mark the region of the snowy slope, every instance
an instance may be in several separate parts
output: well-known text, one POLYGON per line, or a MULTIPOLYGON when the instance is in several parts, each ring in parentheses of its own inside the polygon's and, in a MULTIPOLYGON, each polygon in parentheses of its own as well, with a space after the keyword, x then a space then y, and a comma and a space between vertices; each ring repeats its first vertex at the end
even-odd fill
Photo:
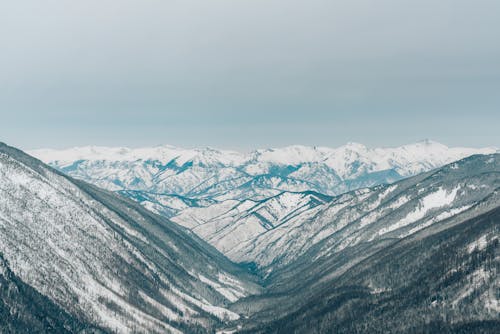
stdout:
POLYGON ((497 333, 500 325, 500 297, 498 293, 500 261, 499 225, 500 221, 500 198, 497 192, 495 200, 491 197, 488 205, 484 205, 485 213, 477 210, 474 215, 458 217, 439 223, 403 239, 363 243, 340 252, 327 255, 321 260, 313 261, 307 256, 267 279, 267 293, 241 302, 234 307, 239 310, 252 309, 252 317, 239 325, 238 333, 372 333, 497 333))
POLYGON ((210 331, 220 323, 238 319, 239 315, 227 309, 227 305, 259 290, 248 275, 197 237, 177 225, 150 213, 134 202, 79 181, 74 181, 36 160, 12 148, 0 143, 0 252, 15 275, 78 319, 119 333, 136 332, 160 333, 189 331, 210 331))
POLYGON ((173 218, 174 222, 189 228, 236 262, 253 262, 265 270, 280 268, 294 261, 312 248, 316 248, 315 259, 367 242, 375 242, 386 239, 400 239, 453 216, 473 212, 479 203, 495 193, 500 185, 500 154, 486 156, 475 156, 446 166, 432 172, 422 174, 391 185, 353 191, 333 198, 312 193, 286 193, 258 202, 230 200, 204 208, 188 208, 173 218))
POLYGON ((500 260, 500 154, 485 156, 473 156, 432 171, 404 180, 392 185, 359 190, 336 197, 324 204, 311 209, 312 216, 289 221, 260 235, 252 241, 235 248, 227 255, 243 261, 254 259, 264 276, 265 293, 255 297, 241 300, 232 306, 233 311, 251 314, 251 319, 242 318, 240 333, 322 333, 326 332, 345 333, 406 333, 422 332, 435 333, 497 333, 500 323, 499 310, 500 300, 498 292, 500 260))
POLYGON ((213 200, 246 199, 259 200, 273 196, 285 191, 297 192, 310 190, 329 195, 335 195, 359 188, 394 182, 402 178, 421 173, 473 154, 490 154, 498 151, 494 148, 475 149, 467 148, 449 148, 444 145, 430 141, 424 141, 415 144, 394 148, 382 148, 370 149, 360 144, 351 143, 338 148, 296 146, 274 149, 257 150, 247 154, 230 151, 223 151, 211 149, 182 149, 169 146, 135 149, 123 148, 85 147, 62 150, 34 150, 29 153, 69 175, 110 190, 133 190, 159 194, 178 195, 188 198, 209 198, 213 200))
POLYGON ((49 299, 39 293, 34 289, 20 280, 10 269, 8 264, 0 253, 0 332, 5 333, 62 333, 66 334, 75 333, 84 333, 86 332, 98 334, 103 332, 99 329, 84 323, 75 317, 70 315, 49 299))
MULTIPOLYGON (((237 249, 254 240, 260 235, 292 220, 303 219, 311 214, 314 208, 323 205, 332 199, 330 197, 311 192, 297 193, 285 192, 261 201, 254 201, 248 200, 244 201, 228 200, 208 207, 192 208, 186 209, 171 220, 190 229, 222 252, 227 255, 233 254, 237 249)), ((253 262, 248 258, 244 260, 235 257, 236 262, 253 262)))

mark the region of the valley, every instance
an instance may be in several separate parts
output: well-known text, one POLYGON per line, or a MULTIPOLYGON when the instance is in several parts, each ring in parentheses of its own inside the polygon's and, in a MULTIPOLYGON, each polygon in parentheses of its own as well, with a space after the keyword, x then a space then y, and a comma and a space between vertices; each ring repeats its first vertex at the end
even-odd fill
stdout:
MULTIPOLYGON (((332 189, 328 194, 294 187, 299 183, 283 183, 281 188, 256 181, 240 183, 235 175, 207 187, 218 194, 192 196, 193 191, 181 191, 177 194, 155 193, 167 184, 161 173, 173 173, 166 168, 153 179, 146 175, 131 188, 110 186, 105 191, 89 183, 118 185, 111 179, 127 171, 135 173, 144 160, 133 160, 126 169, 120 163, 112 169, 106 160, 82 162, 74 170, 51 162, 59 171, 16 149, 2 144, 0 151, 0 249, 3 263, 3 279, 15 280, 9 286, 20 286, 31 295, 38 294, 47 314, 42 316, 25 305, 21 296, 2 295, 2 304, 22 311, 24 321, 16 323, 19 329, 35 326, 50 328, 41 319, 50 318, 52 326, 64 326, 68 332, 153 333, 208 333, 212 332, 273 333, 332 332, 341 333, 437 331, 455 333, 470 332, 493 333, 499 325, 499 258, 500 154, 473 155, 450 163, 432 167, 420 167, 414 176, 399 177, 393 182, 379 179, 371 185, 336 194, 332 189), (93 174, 92 168, 101 168, 99 181, 80 176, 93 174)), ((177 178, 205 183, 199 176, 206 174, 207 162, 184 161, 186 168, 176 171, 177 178)), ((360 173, 349 184, 363 184, 367 174, 360 173)), ((226 167, 219 166, 216 175, 226 175, 226 167)), ((264 175, 269 180, 277 175, 264 175)))

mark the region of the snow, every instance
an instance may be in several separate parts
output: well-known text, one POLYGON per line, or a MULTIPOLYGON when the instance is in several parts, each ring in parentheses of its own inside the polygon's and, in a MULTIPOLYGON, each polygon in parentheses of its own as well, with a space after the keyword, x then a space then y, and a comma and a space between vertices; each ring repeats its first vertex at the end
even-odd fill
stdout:
POLYGON ((496 236, 483 235, 478 239, 467 246, 467 249, 468 253, 472 253, 474 251, 479 251, 483 250, 487 247, 488 243, 494 242, 499 237, 495 235, 496 236))
POLYGON ((153 307, 160 311, 162 315, 166 316, 169 320, 175 321, 179 321, 181 317, 180 316, 180 315, 174 312, 170 309, 159 303, 155 300, 143 292, 139 290, 139 295, 145 302, 149 304, 153 307))
POLYGON ((241 163, 243 156, 240 152, 215 150, 209 148, 203 149, 187 149, 179 148, 169 145, 162 145, 155 147, 134 148, 120 147, 113 147, 93 146, 77 147, 60 150, 52 149, 40 149, 28 151, 29 154, 38 158, 45 162, 50 162, 57 161, 64 166, 80 160, 99 161, 126 161, 130 162, 137 161, 157 160, 164 163, 170 162, 175 159, 180 166, 189 161, 194 160, 201 162, 211 162, 215 161, 227 164, 241 163))
POLYGON ((451 204, 455 199, 457 194, 460 187, 456 187, 450 191, 440 188, 436 191, 429 194, 420 200, 415 210, 407 214, 407 216, 400 220, 396 223, 389 226, 383 228, 378 231, 378 235, 383 235, 411 224, 425 217, 428 212, 433 209, 443 207, 451 204))
POLYGON ((278 227, 290 228, 291 224, 300 224, 317 212, 314 208, 320 208, 325 202, 313 194, 307 193, 283 193, 260 202, 247 201, 241 202, 230 200, 219 203, 206 208, 193 208, 185 210, 177 216, 171 219, 175 222, 189 228, 207 241, 234 261, 239 262, 246 260, 248 248, 254 248, 250 253, 255 254, 259 248, 254 247, 253 242, 261 235, 269 230, 269 237, 276 237, 284 230, 278 227))
POLYGON ((488 290, 481 296, 481 300, 483 300, 485 308, 492 311, 493 313, 498 315, 500 312, 500 301, 495 295, 495 291, 488 290))
POLYGON ((209 304, 209 303, 198 300, 182 292, 175 287, 171 287, 172 291, 181 297, 182 299, 186 300, 202 309, 203 310, 215 316, 221 320, 225 321, 226 320, 230 320, 232 321, 237 320, 241 317, 239 315, 227 309, 209 304))
POLYGON ((459 186, 449 191, 441 188, 437 191, 428 195, 422 199, 422 209, 426 211, 436 207, 440 207, 444 206, 449 205, 455 200, 457 193, 460 188, 459 186))
MULTIPOLYGON (((170 220, 189 229, 234 261, 252 261, 264 267, 278 258, 284 264, 336 233, 340 233, 337 244, 328 239, 322 254, 375 238, 400 228, 408 228, 413 233, 436 222, 432 217, 414 226, 410 226, 435 212, 439 221, 467 209, 465 202, 462 208, 447 207, 459 196, 458 189, 439 188, 431 190, 416 183, 417 192, 406 191, 400 194, 400 185, 357 190, 335 199, 335 204, 322 203, 318 198, 313 200, 299 191, 312 190, 332 195, 348 191, 347 180, 360 182, 371 173, 383 171, 395 171, 401 175, 408 176, 433 169, 471 154, 497 152, 495 148, 476 149, 453 148, 431 141, 422 142, 393 148, 369 148, 361 144, 350 143, 337 148, 299 146, 258 150, 248 153, 241 153, 207 149, 187 150, 166 146, 155 148, 117 150, 108 160, 85 161, 71 174, 109 188, 143 189, 158 196, 143 200, 141 204, 159 213, 166 209, 178 210, 170 220), (159 197, 165 194, 177 194, 188 198, 210 202, 200 207, 190 207, 185 203, 159 197), (189 161, 194 164, 181 169, 171 168, 159 164, 174 161, 177 166, 189 161), (386 224, 380 220, 393 211, 400 212, 386 224), (343 229, 353 235, 343 237, 343 229), (371 233, 368 237, 361 232, 368 229, 371 233), (139 177, 139 184, 133 184, 134 177, 139 177), (117 186, 114 180, 118 180, 123 183, 117 186)), ((102 156, 97 148, 90 155, 94 160, 110 153, 104 150, 102 156)), ((449 166, 453 172, 462 167, 460 163, 449 166)), ((224 285, 210 276, 211 285, 217 290, 214 283, 224 285)), ((362 184, 355 187, 370 187, 374 184, 362 184)), ((228 292, 221 290, 221 294, 229 296, 228 292)), ((47 154, 44 159, 56 157, 47 154)), ((56 158, 65 158, 63 153, 56 158)), ((85 157, 84 151, 78 158, 85 157)))
POLYGON ((413 228, 403 235, 405 236, 413 234, 435 223, 446 219, 454 216, 469 209, 473 205, 467 205, 459 208, 455 208, 441 213, 435 217, 429 220, 424 223, 417 226, 413 228))
POLYGON ((302 146, 298 145, 281 148, 258 150, 248 153, 209 149, 184 149, 166 145, 148 148, 98 147, 89 146, 61 150, 41 149, 28 152, 57 168, 63 169, 72 176, 85 180, 110 190, 132 189, 167 194, 175 194, 191 197, 219 196, 222 200, 229 199, 260 199, 271 195, 272 190, 283 191, 299 191, 312 190, 331 195, 335 195, 350 190, 343 181, 354 180, 375 172, 393 170, 403 176, 408 176, 433 169, 473 154, 485 154, 497 152, 495 148, 474 149, 466 148, 451 148, 435 142, 426 141, 395 148, 378 148, 372 149, 360 144, 352 143, 336 148, 302 146), (285 180, 281 177, 270 177, 266 184, 248 189, 240 189, 239 187, 261 175, 269 173, 275 167, 281 168, 286 166, 294 166, 295 170, 285 180))
POLYGON ((217 334, 233 334, 238 332, 238 330, 236 329, 232 329, 234 330, 220 330, 215 333, 217 334))
MULTIPOLYGON (((234 289, 229 288, 222 285, 209 279, 203 275, 199 274, 198 277, 201 281, 208 285, 212 287, 218 292, 231 302, 235 302, 239 299, 245 296, 245 294, 241 292, 234 289)), ((228 282, 227 279, 226 282, 228 282)))
MULTIPOLYGON (((4 154, 0 154, 0 244, 0 248, 12 271, 28 284, 72 312, 88 316, 90 320, 106 328, 122 333, 135 331, 153 333, 181 333, 167 323, 156 318, 146 310, 154 309, 168 319, 182 323, 199 322, 202 326, 207 314, 198 314, 186 304, 186 300, 221 319, 238 319, 238 314, 204 300, 202 295, 195 298, 184 292, 176 296, 171 293, 164 293, 176 308, 171 308, 169 304, 141 289, 141 285, 134 285, 136 277, 120 274, 121 268, 116 267, 116 263, 127 263, 131 269, 138 270, 150 284, 159 277, 163 285, 180 292, 181 288, 176 279, 166 278, 163 269, 157 266, 175 254, 181 270, 186 262, 175 243, 176 239, 167 240, 161 245, 143 235, 153 223, 131 207, 109 208, 109 203, 105 204, 88 194, 86 189, 78 187, 67 178, 42 167, 34 169, 4 154), (131 301, 128 295, 131 284, 137 288, 138 295, 144 300, 142 304, 131 301), (154 262, 145 250, 154 251, 160 262, 154 262), (115 304, 122 312, 117 312, 106 305, 106 301, 115 304), (133 227, 144 223, 140 229, 133 227), (171 247, 168 251, 164 249, 165 245, 171 247), (185 312, 181 317, 177 310, 185 312)), ((190 265, 217 271, 204 274, 207 279, 220 285, 219 290, 229 300, 235 300, 247 294, 242 283, 225 271, 221 271, 205 260, 189 260, 190 265), (221 277, 225 278, 220 284, 214 281, 221 277)), ((194 282, 194 277, 192 282, 182 282, 188 286, 194 282)), ((160 239, 167 239, 165 234, 160 239)))
MULTIPOLYGON (((144 330, 175 330, 144 311, 141 306, 154 309, 172 321, 203 322, 203 310, 224 321, 239 319, 239 315, 215 302, 224 298, 229 302, 235 302, 249 294, 242 282, 216 266, 203 263, 209 270, 205 271, 184 267, 183 259, 175 262, 189 274, 185 285, 163 274, 160 262, 155 262, 135 241, 166 260, 179 256, 180 245, 168 240, 169 252, 156 247, 154 238, 150 239, 120 214, 101 204, 65 178, 50 172, 38 173, 2 154, 0 161, 0 247, 11 264, 13 271, 30 284, 63 305, 72 295, 80 299, 82 311, 96 315, 96 321, 120 332, 130 332, 130 323, 136 323, 144 330), (158 289, 160 298, 146 291, 137 290, 143 305, 132 305, 127 298, 128 282, 114 272, 113 264, 117 258, 139 270, 147 278, 158 278, 164 284, 158 289), (100 301, 101 297, 111 301, 124 310, 124 315, 116 315, 100 301), (191 278, 203 288, 190 291, 191 278), (49 287, 56 281, 58 288, 53 291, 49 287), (166 299, 176 307, 161 304, 166 299)), ((281 190, 283 177, 273 176, 266 179, 267 191, 279 193, 264 200, 217 199, 209 206, 192 208, 178 198, 156 193, 155 203, 183 211, 171 220, 190 229, 233 259, 239 261, 252 261, 264 267, 276 261, 284 266, 322 241, 318 257, 370 239, 403 228, 413 228, 398 237, 414 233, 434 223, 468 210, 472 205, 462 203, 461 187, 452 188, 443 186, 408 190, 390 198, 401 186, 393 186, 362 189, 325 201, 316 195, 281 190), (400 215, 389 216, 391 211, 399 211, 400 215), (453 207, 458 198, 461 207, 453 207)), ((398 148, 370 149, 360 144, 352 143, 336 149, 320 147, 292 146, 280 149, 259 150, 249 154, 208 149, 186 150, 167 146, 139 149, 89 147, 66 151, 42 150, 37 153, 62 166, 81 159, 88 161, 89 174, 95 167, 99 172, 97 177, 120 188, 116 180, 130 186, 137 177, 140 187, 154 187, 160 182, 163 189, 186 191, 196 197, 208 190, 221 196, 230 196, 252 177, 240 170, 256 173, 268 172, 275 165, 295 165, 298 169, 293 174, 305 180, 290 179, 287 186, 301 189, 311 185, 305 181, 311 173, 329 174, 316 180, 333 180, 329 177, 351 179, 376 171, 395 169, 404 176, 430 169, 469 153, 486 152, 490 150, 452 149, 438 143, 424 142, 398 148), (151 160, 165 163, 175 161, 178 167, 189 161, 194 165, 183 170, 171 170, 144 162, 151 160), (107 164, 114 159, 117 164, 107 164)), ((469 252, 484 249, 492 237, 483 236, 466 247, 469 252)), ((473 273, 473 280, 478 282, 490 279, 483 271, 473 273)), ((498 309, 498 301, 485 298, 485 304, 492 310, 498 309)), ((457 300, 461 300, 472 292, 460 291, 457 300)), ((145 201, 144 206, 159 209, 149 201, 145 201)), ((459 169, 461 164, 452 164, 451 170, 459 169)), ((83 168, 77 171, 84 177, 87 171, 83 168)), ((255 191, 254 196, 263 196, 263 192, 255 191)), ((138 224, 145 218, 136 216, 138 224)), ((384 291, 373 288, 373 294, 384 291)))
MULTIPOLYGON (((451 304, 455 306, 463 300, 469 296, 477 289, 488 282, 490 279, 494 279, 492 271, 488 271, 483 268, 479 268, 471 273, 467 279, 470 283, 465 286, 462 290, 458 291, 454 299, 451 304)), ((482 299, 486 307, 494 308, 498 306, 498 300, 492 300, 489 298, 487 299, 482 299)))
POLYGON ((259 150, 252 153, 256 160, 263 162, 279 164, 290 165, 298 165, 304 163, 317 161, 321 161, 324 156, 323 152, 314 147, 310 147, 298 145, 295 145, 282 148, 259 150))

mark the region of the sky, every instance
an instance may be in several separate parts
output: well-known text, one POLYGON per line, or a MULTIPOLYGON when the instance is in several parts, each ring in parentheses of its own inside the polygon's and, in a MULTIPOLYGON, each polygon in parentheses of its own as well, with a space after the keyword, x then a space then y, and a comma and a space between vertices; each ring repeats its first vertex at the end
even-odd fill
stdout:
POLYGON ((359 142, 369 146, 396 146, 428 138, 452 146, 500 146, 500 0, 306 0, 94 0, 78 1, 56 0, 17 0, 0 2, 0 141, 26 149, 47 147, 58 148, 89 145, 128 146, 132 147, 168 144, 184 147, 212 147, 245 150, 296 144, 326 146, 338 146, 348 142, 359 142))

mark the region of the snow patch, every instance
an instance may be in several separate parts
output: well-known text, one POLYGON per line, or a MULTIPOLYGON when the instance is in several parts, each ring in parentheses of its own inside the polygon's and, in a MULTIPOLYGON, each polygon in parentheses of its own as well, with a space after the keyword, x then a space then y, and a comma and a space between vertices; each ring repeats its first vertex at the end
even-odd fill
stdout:
POLYGON ((443 207, 452 204, 455 199, 457 194, 460 187, 456 187, 450 191, 440 188, 436 191, 426 196, 419 201, 415 210, 411 212, 405 217, 394 224, 383 228, 378 231, 379 236, 393 231, 411 224, 425 217, 428 212, 433 209, 443 207))

